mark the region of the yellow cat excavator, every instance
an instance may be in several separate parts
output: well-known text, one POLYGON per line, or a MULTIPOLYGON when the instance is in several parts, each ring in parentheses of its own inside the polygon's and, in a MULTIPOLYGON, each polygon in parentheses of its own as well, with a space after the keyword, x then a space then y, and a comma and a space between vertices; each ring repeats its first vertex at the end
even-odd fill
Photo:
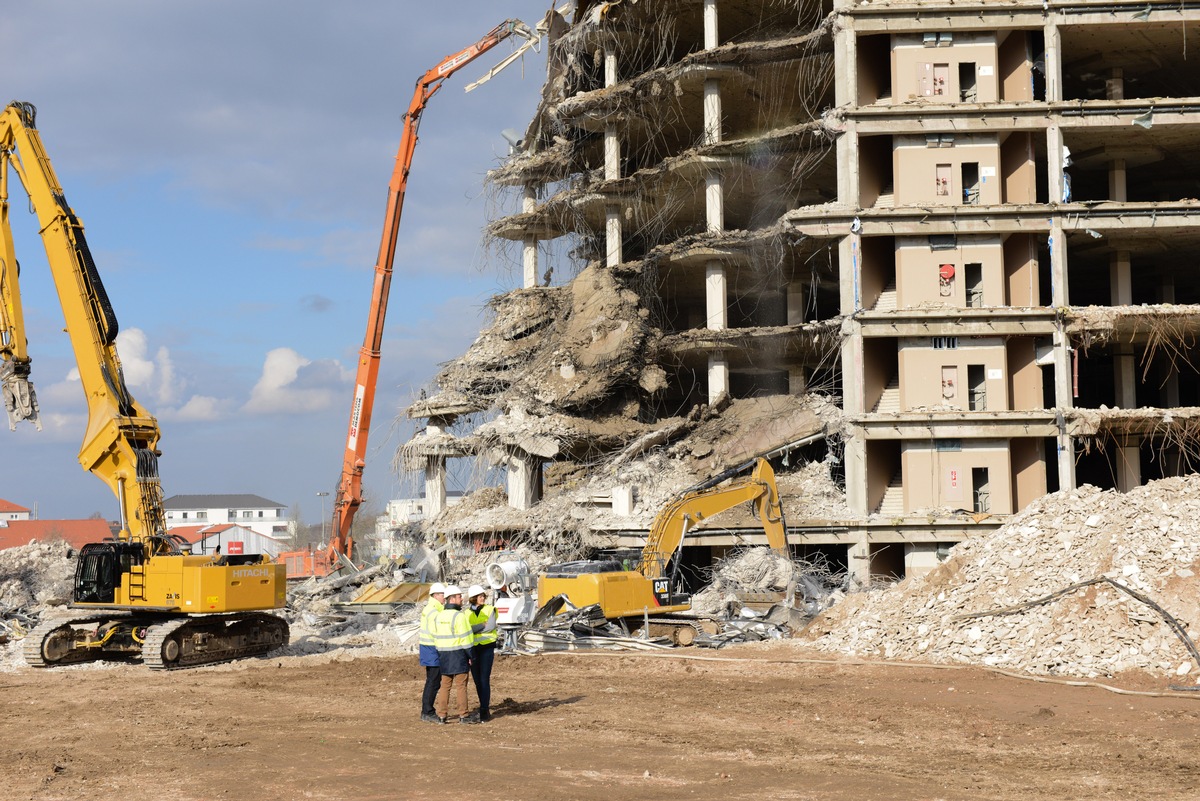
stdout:
POLYGON ((688 619, 651 618, 691 610, 690 596, 676 592, 676 582, 670 566, 678 566, 677 552, 689 531, 703 524, 706 519, 743 503, 751 503, 755 509, 770 548, 786 558, 790 558, 786 538, 786 526, 772 467, 764 458, 758 458, 723 472, 686 490, 660 511, 653 522, 639 562, 632 570, 615 561, 587 560, 549 566, 538 578, 538 599, 544 605, 561 594, 577 609, 596 604, 607 619, 627 619, 632 627, 638 627, 639 620, 650 619, 651 626, 683 646, 691 643, 696 629, 688 619), (752 467, 750 477, 736 478, 752 467))
POLYGON ((82 466, 110 486, 118 500, 121 531, 110 540, 84 545, 79 555, 70 607, 76 614, 44 621, 25 637, 24 656, 29 665, 43 667, 100 659, 140 657, 152 670, 186 667, 264 653, 288 643, 289 630, 285 620, 265 611, 286 606, 286 568, 261 555, 193 556, 185 541, 166 532, 158 467, 158 423, 129 393, 115 346, 119 326, 85 239, 82 224, 67 203, 36 129, 33 105, 14 101, 0 115, 0 385, 11 427, 24 420, 39 425, 37 398, 29 379, 30 367, 8 204, 9 169, 17 175, 35 212, 88 405, 88 422, 79 458, 82 466))

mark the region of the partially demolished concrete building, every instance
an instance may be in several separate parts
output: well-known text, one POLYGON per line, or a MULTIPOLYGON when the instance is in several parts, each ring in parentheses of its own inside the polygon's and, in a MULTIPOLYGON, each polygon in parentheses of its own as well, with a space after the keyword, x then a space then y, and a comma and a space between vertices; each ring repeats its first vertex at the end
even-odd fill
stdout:
MULTIPOLYGON (((790 540, 801 554, 820 551, 860 581, 928 570, 952 543, 999 522, 1048 492, 1086 484, 1123 489, 1194 469, 1200 386, 1194 339, 1200 323, 1200 278, 1188 268, 1200 251, 1200 73, 1189 60, 1189 43, 1200 43, 1200 6, 1155 0, 655 0, 580 1, 566 14, 547 15, 548 73, 536 119, 490 182, 513 201, 487 232, 518 255, 524 286, 493 300, 494 322, 463 358, 444 366, 434 393, 407 411, 428 425, 400 450, 404 466, 425 472, 428 498, 444 497, 446 459, 486 453, 509 469, 504 504, 475 517, 434 520, 443 529, 499 535, 581 529, 602 546, 637 546, 662 499, 704 476, 764 453, 779 465, 790 540), (490 410, 496 417, 472 428, 463 424, 490 410)), ((690 540, 697 565, 755 537, 754 521, 733 519, 690 540)))

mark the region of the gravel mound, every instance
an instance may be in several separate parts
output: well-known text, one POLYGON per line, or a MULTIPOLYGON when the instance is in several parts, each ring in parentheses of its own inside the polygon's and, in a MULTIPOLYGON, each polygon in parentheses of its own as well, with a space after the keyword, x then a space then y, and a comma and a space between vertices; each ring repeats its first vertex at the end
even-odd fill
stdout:
POLYGON ((1176 618, 1191 639, 1200 638, 1200 584, 1195 577, 1200 556, 1200 476, 1159 479, 1124 495, 1087 486, 1046 496, 993 532, 958 544, 947 561, 926 576, 909 578, 890 589, 852 595, 817 618, 797 639, 821 650, 894 659, 996 666, 1030 673, 1094 678, 1134 670, 1180 676, 1198 673, 1190 649, 1156 610, 1108 584, 1093 585, 1014 614, 964 619, 960 616, 1029 603, 1084 581, 1104 576, 1145 596, 1176 618))

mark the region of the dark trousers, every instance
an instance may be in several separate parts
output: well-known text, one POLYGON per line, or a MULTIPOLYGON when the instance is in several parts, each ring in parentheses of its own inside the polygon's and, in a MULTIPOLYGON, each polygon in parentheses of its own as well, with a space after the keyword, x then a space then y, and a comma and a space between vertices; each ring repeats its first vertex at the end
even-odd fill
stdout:
POLYGON ((479 702, 481 716, 490 714, 490 679, 495 655, 496 643, 473 646, 472 653, 471 672, 479 702))
POLYGON ((435 703, 441 684, 441 676, 440 667, 435 666, 431 667, 425 667, 426 674, 422 697, 422 715, 435 715, 435 703))

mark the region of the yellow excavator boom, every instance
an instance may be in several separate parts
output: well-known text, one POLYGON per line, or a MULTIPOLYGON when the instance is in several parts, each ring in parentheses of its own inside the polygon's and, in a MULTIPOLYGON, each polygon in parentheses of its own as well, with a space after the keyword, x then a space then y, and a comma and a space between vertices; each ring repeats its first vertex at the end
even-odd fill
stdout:
POLYGON ((39 425, 36 396, 29 380, 29 360, 18 282, 19 268, 14 249, 9 214, 9 173, 16 173, 38 218, 40 231, 76 360, 88 407, 88 424, 79 455, 80 464, 107 484, 118 497, 124 539, 144 542, 151 553, 165 550, 162 493, 158 473, 158 443, 160 432, 155 418, 133 399, 126 385, 116 347, 118 323, 87 244, 82 224, 67 202, 35 126, 36 109, 29 103, 13 102, 0 115, 0 274, 0 375, 11 427, 23 419, 39 425))
POLYGON ((67 203, 36 129, 34 106, 15 101, 0 113, 0 384, 11 427, 22 421, 38 423, 38 406, 32 384, 8 201, 9 173, 16 173, 35 212, 88 406, 88 422, 78 459, 83 467, 106 483, 117 496, 122 528, 118 538, 83 545, 77 562, 71 609, 83 610, 78 617, 46 619, 24 639, 24 657, 30 666, 45 667, 102 658, 139 655, 151 669, 172 669, 261 654, 287 643, 289 632, 286 620, 263 612, 286 605, 286 568, 259 554, 217 556, 193 555, 185 541, 166 532, 158 467, 160 429, 154 417, 135 401, 127 388, 116 346, 118 323, 84 236, 83 225, 67 203))

